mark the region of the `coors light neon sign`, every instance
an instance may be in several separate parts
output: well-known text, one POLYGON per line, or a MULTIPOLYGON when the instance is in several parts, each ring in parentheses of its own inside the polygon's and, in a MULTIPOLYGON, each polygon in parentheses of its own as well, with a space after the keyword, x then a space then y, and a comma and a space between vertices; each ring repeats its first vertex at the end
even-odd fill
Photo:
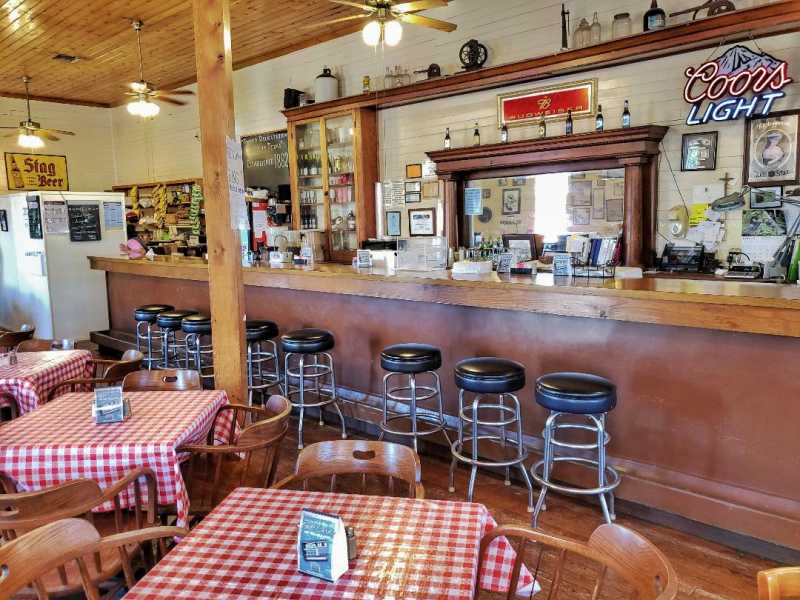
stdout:
POLYGON ((786 96, 782 89, 793 81, 788 75, 787 62, 776 59, 768 54, 755 52, 744 46, 738 45, 727 51, 717 59, 708 62, 697 68, 689 67, 684 71, 687 78, 683 96, 686 102, 692 105, 686 121, 687 125, 705 124, 711 121, 722 121, 733 120, 743 117, 768 116, 776 99, 786 96))

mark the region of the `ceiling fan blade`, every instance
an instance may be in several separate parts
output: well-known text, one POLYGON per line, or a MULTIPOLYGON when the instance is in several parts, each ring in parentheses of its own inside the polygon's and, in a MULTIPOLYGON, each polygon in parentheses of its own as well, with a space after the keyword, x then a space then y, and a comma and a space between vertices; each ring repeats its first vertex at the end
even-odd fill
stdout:
POLYGON ((70 131, 53 129, 39 129, 39 131, 45 132, 50 134, 69 135, 75 135, 75 133, 70 131))
POLYGON ((13 133, 11 133, 3 135, 2 137, 5 138, 9 138, 18 136, 20 134, 17 132, 13 133))
POLYGON ((49 131, 47 130, 39 130, 37 133, 39 136, 51 141, 60 141, 60 138, 49 131))
POLYGON ((195 92, 190 90, 180 90, 162 89, 156 91, 160 94, 167 95, 195 95, 195 92))
POLYGON ((416 0, 414 1, 406 2, 392 6, 391 10, 396 13, 406 13, 448 6, 448 0, 416 0))
POLYGON ((159 96, 155 96, 153 99, 157 101, 163 102, 175 105, 182 106, 186 105, 187 102, 180 100, 168 97, 159 96))
POLYGON ((435 29, 446 32, 451 32, 457 30, 457 25, 444 21, 415 14, 398 14, 396 19, 410 24, 419 25, 435 29))
POLYGON ((333 3, 349 6, 355 7, 369 12, 373 12, 374 8, 365 4, 349 0, 327 0, 333 3))
POLYGON ((5 129, 11 129, 16 130, 20 129, 19 126, 0 126, 0 130, 5 129))
POLYGON ((355 20, 365 19, 371 17, 371 14, 364 14, 362 15, 355 15, 351 16, 343 17, 309 25, 306 25, 300 28, 302 29, 312 29, 337 23, 355 20))

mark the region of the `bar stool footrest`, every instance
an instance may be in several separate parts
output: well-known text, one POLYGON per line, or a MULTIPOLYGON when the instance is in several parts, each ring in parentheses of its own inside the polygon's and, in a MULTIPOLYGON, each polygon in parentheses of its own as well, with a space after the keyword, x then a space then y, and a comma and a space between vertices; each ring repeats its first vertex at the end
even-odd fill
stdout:
MULTIPOLYGON (((597 495, 611 492, 620 484, 620 477, 617 471, 612 467, 607 465, 605 468, 606 474, 606 478, 611 481, 604 486, 600 486, 593 488, 579 488, 567 486, 544 480, 543 475, 540 475, 539 470, 543 471, 545 461, 541 460, 532 466, 530 470, 532 477, 539 485, 562 493, 576 495, 597 495)), ((599 464, 597 460, 580 457, 571 457, 563 456, 552 458, 553 463, 561 462, 585 464, 599 469, 599 464)))
POLYGON ((446 429, 445 425, 432 415, 427 415, 418 413, 416 417, 417 423, 424 423, 430 425, 430 428, 418 429, 416 434, 412 431, 406 431, 392 428, 388 425, 392 421, 406 419, 411 419, 410 414, 402 414, 392 415, 387 418, 386 422, 379 423, 379 427, 384 433, 392 435, 412 437, 417 436, 426 436, 435 434, 446 429))
MULTIPOLYGON (((475 459, 468 457, 463 454, 464 447, 468 442, 471 443, 473 439, 496 442, 502 442, 502 438, 497 435, 486 434, 475 436, 465 436, 462 441, 456 440, 451 446, 451 455, 458 460, 467 464, 490 468, 495 467, 510 467, 524 462, 528 456, 527 450, 521 454, 507 460, 497 460, 475 459)), ((514 440, 507 440, 510 449, 514 449, 511 444, 517 445, 514 440)))

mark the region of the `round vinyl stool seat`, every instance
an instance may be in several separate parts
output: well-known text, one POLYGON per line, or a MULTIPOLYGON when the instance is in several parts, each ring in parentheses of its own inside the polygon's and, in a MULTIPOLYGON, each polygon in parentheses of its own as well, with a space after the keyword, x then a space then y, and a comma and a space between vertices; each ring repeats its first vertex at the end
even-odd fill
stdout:
POLYGON ((331 350, 334 346, 334 337, 332 333, 327 330, 308 328, 288 332, 281 337, 281 343, 283 351, 290 353, 310 354, 324 352, 331 350))
POLYGON ((191 310, 170 310, 158 314, 156 322, 159 327, 163 329, 181 329, 183 319, 189 316, 197 314, 197 311, 191 310))
POLYGON ((167 311, 174 310, 174 306, 163 304, 152 304, 138 307, 134 312, 134 317, 137 322, 148 322, 152 323, 156 321, 158 314, 167 311))
POLYGON ((439 369, 442 363, 441 353, 439 349, 431 345, 409 343, 411 344, 397 344, 384 348, 381 353, 381 365, 384 370, 399 373, 422 373, 439 369))
POLYGON ((535 394, 536 402, 542 406, 552 411, 557 412, 586 415, 591 414, 601 414, 609 412, 616 406, 616 386, 608 380, 598 376, 584 373, 566 372, 561 372, 543 375, 536 380, 535 394))
POLYGON ((277 336, 279 332, 277 324, 271 321, 261 320, 249 320, 245 322, 246 340, 249 342, 263 341, 271 339, 277 336))
POLYGON ((488 357, 465 359, 455 366, 455 380, 457 387, 463 390, 479 394, 498 394, 511 393, 522 389, 525 384, 525 371, 524 366, 517 362, 500 358, 488 357))
POLYGON ((207 334, 211 334, 211 318, 207 315, 199 313, 198 314, 190 315, 183 319, 181 325, 182 330, 186 333, 207 334))

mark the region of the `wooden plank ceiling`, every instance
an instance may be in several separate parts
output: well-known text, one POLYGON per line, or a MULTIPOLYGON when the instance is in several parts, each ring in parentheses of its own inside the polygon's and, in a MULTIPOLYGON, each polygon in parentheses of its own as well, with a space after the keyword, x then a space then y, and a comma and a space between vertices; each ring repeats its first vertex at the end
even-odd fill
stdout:
MULTIPOLYGON (((35 98, 110 107, 121 102, 128 83, 138 79, 138 64, 135 35, 130 22, 136 18, 144 21, 142 40, 146 79, 161 88, 175 87, 195 81, 195 63, 191 0, 8 0, 0 2, 0 95, 18 97, 25 93, 21 79, 24 74, 32 77, 31 94, 35 98), (66 63, 52 58, 59 53, 81 57, 78 62, 66 63)), ((232 54, 236 69, 351 33, 364 25, 347 22, 333 26, 304 30, 301 26, 357 13, 355 9, 320 0, 231 0, 232 54)))

